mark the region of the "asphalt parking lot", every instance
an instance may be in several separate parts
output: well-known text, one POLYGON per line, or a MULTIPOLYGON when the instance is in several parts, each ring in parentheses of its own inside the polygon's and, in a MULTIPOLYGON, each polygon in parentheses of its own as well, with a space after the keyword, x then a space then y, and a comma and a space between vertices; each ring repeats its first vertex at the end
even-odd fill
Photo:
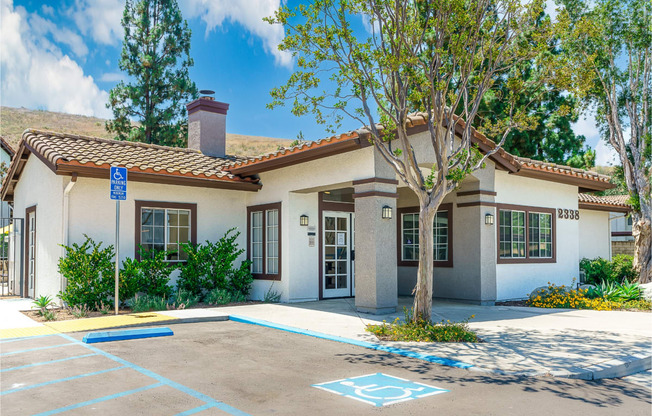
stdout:
POLYGON ((94 414, 109 415, 254 415, 275 414, 292 415, 349 414, 428 415, 484 415, 539 414, 543 415, 604 414, 650 415, 652 403, 648 389, 619 380, 591 382, 550 378, 524 378, 486 375, 339 343, 252 325, 226 321, 171 325, 175 336, 94 344, 80 343, 85 333, 53 335, 20 340, 5 340, 0 343, 0 412, 3 416, 14 415, 94 414), (394 404, 378 406, 378 398, 394 404), (390 385, 383 387, 383 380, 389 380, 390 385))

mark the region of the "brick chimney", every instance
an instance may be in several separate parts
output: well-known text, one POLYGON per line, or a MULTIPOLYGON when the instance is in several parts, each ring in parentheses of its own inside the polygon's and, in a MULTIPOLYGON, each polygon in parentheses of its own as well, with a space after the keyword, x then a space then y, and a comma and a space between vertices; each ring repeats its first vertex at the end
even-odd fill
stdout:
POLYGON ((224 157, 226 153, 225 149, 226 145, 226 115, 230 104, 214 101, 213 97, 203 96, 187 104, 188 118, 188 148, 198 150, 205 155, 216 157, 224 157))

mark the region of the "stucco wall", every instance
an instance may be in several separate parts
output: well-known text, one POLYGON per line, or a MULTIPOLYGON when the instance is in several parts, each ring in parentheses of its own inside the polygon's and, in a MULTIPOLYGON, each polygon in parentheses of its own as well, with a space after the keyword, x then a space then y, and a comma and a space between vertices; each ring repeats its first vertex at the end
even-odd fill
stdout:
POLYGON ((589 210, 580 210, 579 231, 579 254, 580 258, 587 258, 592 259, 597 257, 601 257, 606 259, 610 259, 610 229, 609 212, 589 210))
MULTIPOLYGON (((556 231, 554 237, 556 244, 556 263, 536 263, 496 264, 496 273, 497 300, 514 299, 526 297, 533 289, 545 285, 549 282, 568 285, 579 276, 579 221, 575 220, 557 218, 555 213, 556 231)), ((509 204, 558 209, 578 210, 577 187, 553 182, 528 178, 509 174, 501 171, 496 171, 496 203, 509 204)), ((497 221, 494 229, 497 234, 497 221)))
POLYGON ((14 218, 25 218, 25 209, 32 206, 36 205, 36 245, 35 296, 47 295, 54 296, 60 291, 60 280, 56 265, 62 249, 57 245, 61 242, 62 230, 62 209, 64 178, 56 175, 40 161, 35 157, 30 157, 25 166, 14 193, 14 218))

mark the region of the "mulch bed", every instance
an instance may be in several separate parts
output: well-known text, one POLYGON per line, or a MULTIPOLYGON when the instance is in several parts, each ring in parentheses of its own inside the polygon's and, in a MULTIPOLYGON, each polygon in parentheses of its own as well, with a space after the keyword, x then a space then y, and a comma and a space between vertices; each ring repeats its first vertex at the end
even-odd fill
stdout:
MULTIPOLYGON (((90 311, 86 317, 77 317, 71 313, 69 309, 65 308, 48 308, 55 313, 56 318, 55 321, 71 320, 97 317, 114 315, 114 310, 112 309, 106 313, 98 311, 90 311)), ((236 302, 223 305, 211 305, 201 302, 187 309, 209 308, 226 307, 244 305, 261 304, 261 301, 247 301, 245 302, 236 302)), ((23 311, 20 312, 28 317, 38 322, 47 322, 39 313, 38 309, 23 311)), ((119 315, 134 313, 129 307, 119 308, 119 315)), ((161 313, 166 311, 157 311, 161 313)), ((144 310, 143 313, 147 313, 144 310)))

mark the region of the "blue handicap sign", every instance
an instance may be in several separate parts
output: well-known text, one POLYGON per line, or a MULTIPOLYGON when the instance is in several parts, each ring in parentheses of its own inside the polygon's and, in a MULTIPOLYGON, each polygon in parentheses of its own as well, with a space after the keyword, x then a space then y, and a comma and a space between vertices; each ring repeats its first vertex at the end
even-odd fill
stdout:
POLYGON ((126 200, 127 192, 127 169, 123 167, 110 167, 110 198, 113 200, 126 200))
POLYGON ((340 395, 364 402, 379 407, 447 392, 448 390, 380 373, 350 378, 312 385, 314 387, 340 395))

